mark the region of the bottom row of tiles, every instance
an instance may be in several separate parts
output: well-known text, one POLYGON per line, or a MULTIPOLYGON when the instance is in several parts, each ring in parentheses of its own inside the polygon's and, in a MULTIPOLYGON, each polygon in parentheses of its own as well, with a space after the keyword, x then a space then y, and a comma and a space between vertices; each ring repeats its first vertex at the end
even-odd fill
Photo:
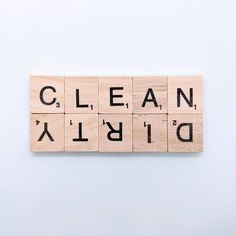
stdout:
POLYGON ((30 135, 30 146, 31 152, 97 152, 166 152, 200 152, 203 150, 202 129, 202 115, 180 115, 150 114, 146 115, 140 114, 82 114, 31 114, 30 135))

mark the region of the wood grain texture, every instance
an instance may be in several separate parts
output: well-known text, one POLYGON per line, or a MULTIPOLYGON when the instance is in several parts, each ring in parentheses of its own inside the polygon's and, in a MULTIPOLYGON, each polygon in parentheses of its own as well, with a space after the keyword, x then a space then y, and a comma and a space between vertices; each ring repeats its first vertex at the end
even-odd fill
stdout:
POLYGON ((167 150, 167 115, 165 114, 134 114, 133 117, 133 151, 136 152, 166 152, 167 150))
POLYGON ((202 115, 169 115, 168 118, 168 151, 171 152, 202 152, 203 150, 203 124, 202 115))
POLYGON ((65 77, 65 113, 87 113, 85 114, 94 113, 94 114, 98 113, 98 77, 65 77))
POLYGON ((132 115, 130 114, 100 114, 99 117, 99 152, 132 152, 132 115), (122 132, 122 134, 116 133, 111 133, 110 136, 115 140, 112 140, 112 141, 108 139, 109 133, 112 129, 117 130, 122 132), (116 140, 120 138, 122 138, 118 141, 116 140), (110 123, 110 128, 109 126, 110 123))
POLYGON ((31 114, 30 123, 30 148, 31 152, 64 152, 64 114, 31 114))
POLYGON ((70 152, 93 152, 98 151, 98 115, 96 114, 66 114, 65 117, 65 151, 70 152))
POLYGON ((132 113, 132 77, 100 77, 99 80, 99 113, 132 113), (112 100, 115 105, 113 107, 110 102, 111 102, 110 89, 115 89, 112 92, 114 96, 112 100))
POLYGON ((133 113, 167 113, 167 77, 134 77, 133 80, 133 113), (147 103, 143 101, 148 100, 147 103))
POLYGON ((30 85, 30 112, 33 113, 64 113, 64 77, 50 76, 31 76, 30 85))
POLYGON ((202 86, 203 81, 201 76, 175 76, 173 77, 168 77, 168 113, 171 114, 200 114, 203 112, 202 109, 203 91, 202 86), (190 94, 192 89, 192 98, 193 98, 191 106, 187 103, 182 94, 180 94, 180 102, 178 105, 177 97, 178 89, 180 92, 180 88, 188 100, 190 100, 190 94))

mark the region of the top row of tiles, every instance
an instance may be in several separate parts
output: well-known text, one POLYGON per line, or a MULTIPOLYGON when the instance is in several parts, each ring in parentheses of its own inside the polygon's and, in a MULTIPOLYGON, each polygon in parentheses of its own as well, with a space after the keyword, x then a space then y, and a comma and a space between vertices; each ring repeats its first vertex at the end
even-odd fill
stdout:
POLYGON ((148 77, 66 77, 44 76, 32 76, 30 88, 30 107, 31 113, 158 113, 181 114, 202 114, 202 76, 148 77))

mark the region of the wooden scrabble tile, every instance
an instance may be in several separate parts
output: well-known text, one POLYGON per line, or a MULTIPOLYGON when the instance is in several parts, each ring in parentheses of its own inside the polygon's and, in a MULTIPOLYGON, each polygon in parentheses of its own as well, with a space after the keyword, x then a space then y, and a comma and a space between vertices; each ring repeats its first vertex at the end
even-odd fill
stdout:
POLYGON ((30 129, 30 148, 31 152, 63 152, 64 150, 64 114, 31 114, 30 129))
POLYGON ((30 112, 33 113, 64 113, 64 77, 48 76, 32 76, 31 78, 30 89, 30 112))
POLYGON ((167 77, 134 77, 133 80, 133 112, 136 113, 167 113, 167 77))
POLYGON ((66 77, 65 80, 65 113, 98 113, 98 77, 66 77))
POLYGON ((100 114, 99 117, 99 151, 102 152, 132 152, 132 115, 130 114, 100 114))
POLYGON ((83 152, 98 151, 98 114, 66 114, 65 117, 65 151, 71 152, 80 151, 78 152, 83 152))
POLYGON ((138 114, 134 114, 133 117, 133 151, 136 152, 166 152, 167 150, 167 115, 165 114, 151 114, 153 115, 145 114, 146 115, 138 114))
POLYGON ((200 76, 177 76, 175 77, 168 77, 168 113, 171 114, 201 114, 202 112, 202 98, 203 94, 202 87, 202 77, 200 76))
POLYGON ((103 77, 99 78, 99 113, 132 113, 132 78, 130 77, 103 77))
POLYGON ((202 152, 203 150, 203 126, 202 115, 169 115, 168 118, 168 151, 171 152, 202 152))

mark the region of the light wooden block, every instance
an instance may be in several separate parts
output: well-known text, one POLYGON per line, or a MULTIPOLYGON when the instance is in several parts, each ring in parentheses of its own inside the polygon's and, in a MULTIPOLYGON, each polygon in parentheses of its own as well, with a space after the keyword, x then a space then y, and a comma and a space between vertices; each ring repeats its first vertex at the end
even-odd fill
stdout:
POLYGON ((175 77, 168 77, 168 113, 171 114, 201 114, 202 112, 202 98, 203 94, 202 87, 202 77, 200 76, 177 76, 175 77))
POLYGON ((65 151, 72 152, 91 152, 98 151, 98 114, 66 114, 65 117, 65 151))
POLYGON ((136 114, 134 115, 133 116, 133 151, 136 152, 166 152, 167 150, 167 115, 165 114, 147 114, 143 115, 141 114, 136 114))
POLYGON ((168 118, 168 151, 171 152, 202 152, 203 150, 203 126, 202 115, 169 115, 168 118))
POLYGON ((99 117, 99 151, 102 152, 132 152, 132 115, 130 114, 100 114, 99 117))
POLYGON ((33 113, 64 113, 64 77, 48 76, 33 76, 31 77, 30 86, 30 112, 33 113))
POLYGON ((99 78, 99 113, 132 113, 132 78, 130 77, 103 77, 99 78))
POLYGON ((64 114, 31 114, 30 125, 30 148, 31 152, 63 152, 64 150, 64 114))
POLYGON ((98 77, 66 77, 65 80, 65 113, 98 113, 98 77))
POLYGON ((134 77, 133 80, 133 112, 136 113, 167 113, 167 77, 134 77))

